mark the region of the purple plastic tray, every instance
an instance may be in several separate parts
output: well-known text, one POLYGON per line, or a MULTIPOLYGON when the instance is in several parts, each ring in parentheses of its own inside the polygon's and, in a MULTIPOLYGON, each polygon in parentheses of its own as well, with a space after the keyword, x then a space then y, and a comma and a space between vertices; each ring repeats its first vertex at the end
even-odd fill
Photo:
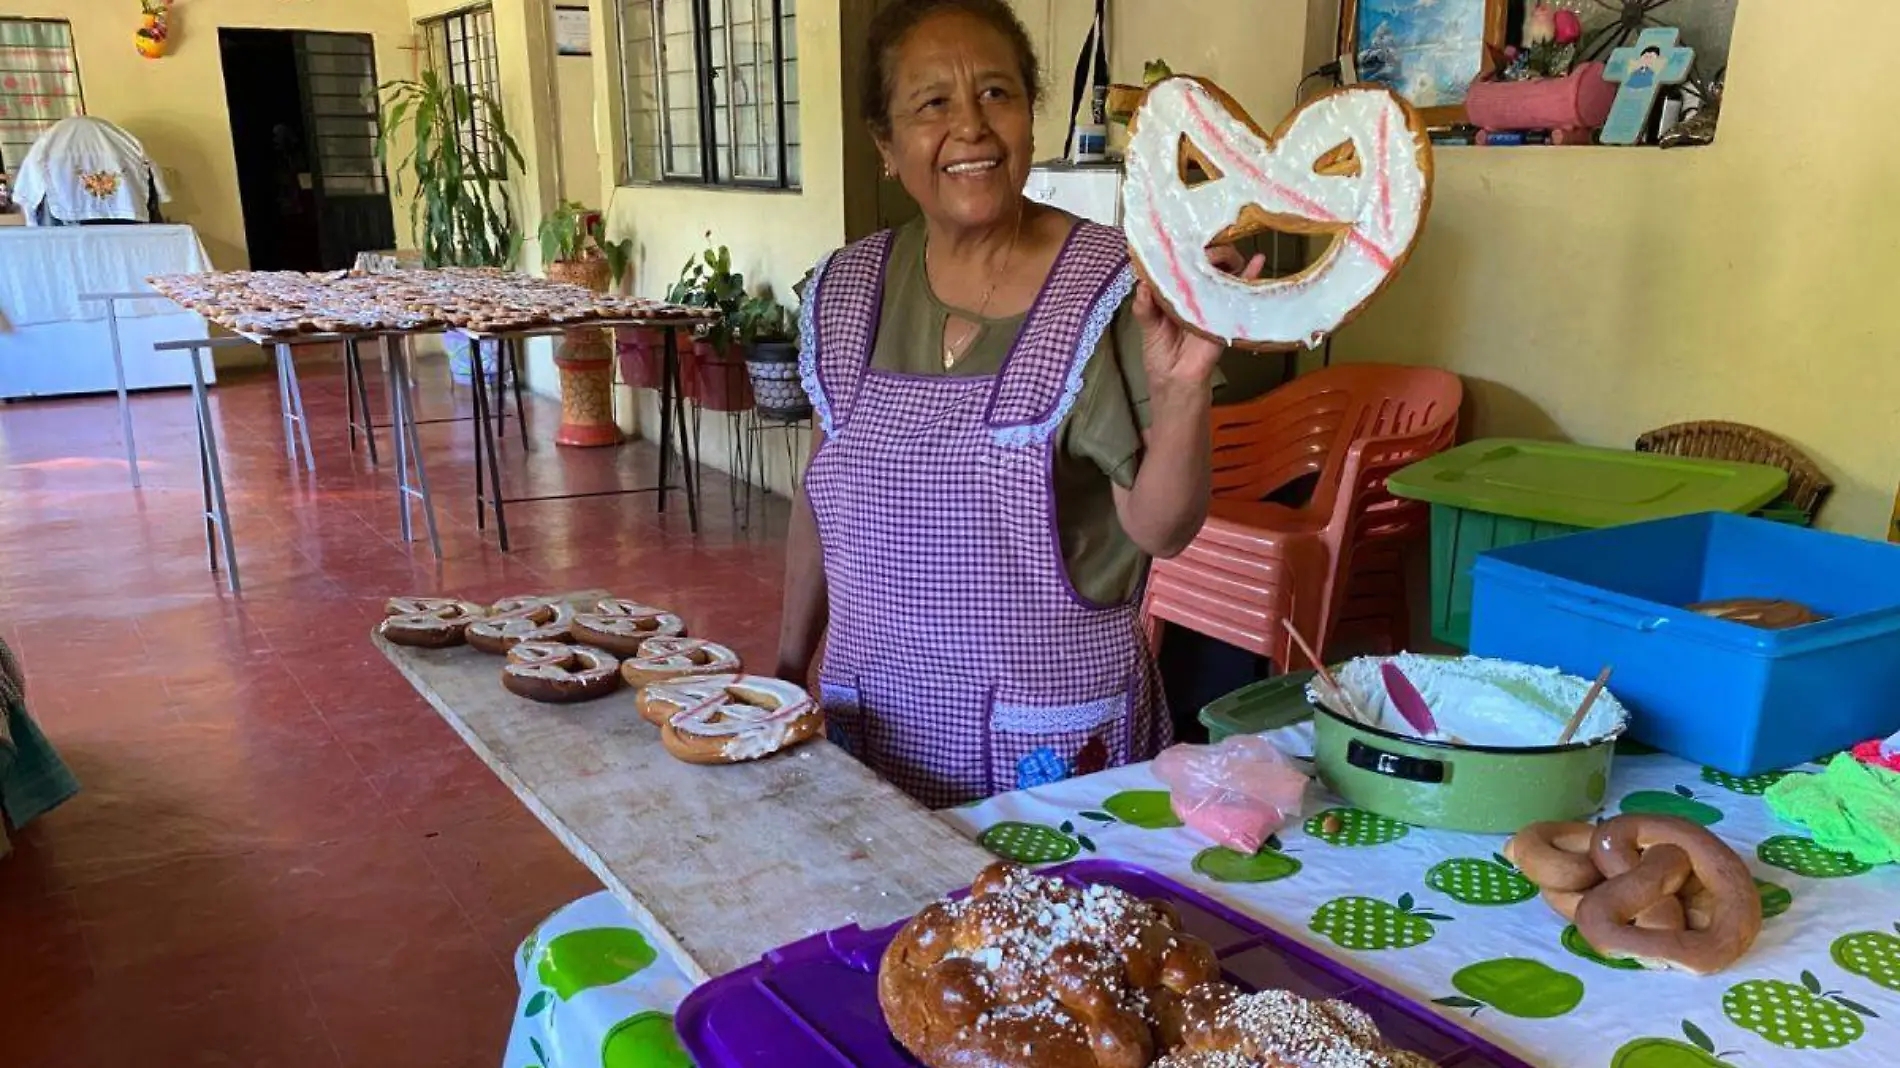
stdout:
MULTIPOLYGON (((876 974, 883 952, 902 924, 869 931, 853 926, 811 937, 770 952, 759 962, 699 986, 681 1005, 675 1021, 684 1044, 699 1068, 919 1068, 886 1029, 878 1002, 876 974)), ((1439 1015, 1230 908, 1145 868, 1111 861, 1089 859, 1041 871, 1077 884, 1108 884, 1145 899, 1169 900, 1179 911, 1187 931, 1211 943, 1230 981, 1243 989, 1284 988, 1313 999, 1342 999, 1369 1012, 1390 1042, 1456 1068, 1531 1068, 1528 1064, 1439 1015)))

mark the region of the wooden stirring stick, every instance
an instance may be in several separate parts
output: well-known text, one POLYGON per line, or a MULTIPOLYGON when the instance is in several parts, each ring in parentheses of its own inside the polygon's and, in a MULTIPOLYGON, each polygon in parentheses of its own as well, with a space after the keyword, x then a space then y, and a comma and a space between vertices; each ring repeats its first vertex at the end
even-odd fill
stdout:
POLYGON ((1607 665, 1600 672, 1561 734, 1557 745, 1568 745, 1604 689, 1612 673, 1612 667, 1607 665))
POLYGON ((1326 688, 1336 695, 1336 699, 1343 707, 1344 715, 1348 718, 1370 725, 1373 721, 1359 709, 1347 691, 1339 682, 1291 620, 1282 618, 1282 625, 1303 654, 1309 659, 1326 688))

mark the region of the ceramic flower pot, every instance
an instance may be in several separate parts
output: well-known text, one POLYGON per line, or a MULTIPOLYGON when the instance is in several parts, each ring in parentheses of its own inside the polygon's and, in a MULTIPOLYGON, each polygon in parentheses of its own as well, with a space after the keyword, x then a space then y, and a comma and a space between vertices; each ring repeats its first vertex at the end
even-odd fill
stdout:
POLYGON ((665 332, 662 328, 619 329, 615 333, 616 356, 619 362, 621 383, 637 389, 661 389, 664 378, 664 354, 665 332))
MULTIPOLYGON (((620 444, 622 436, 613 414, 613 374, 615 350, 605 330, 593 326, 564 330, 555 361, 562 383, 562 422, 554 440, 560 445, 578 447, 600 447, 620 444)), ((582 286, 595 292, 605 292, 612 282, 611 270, 605 259, 598 256, 550 263, 547 268, 548 277, 555 281, 582 286)))
POLYGON ((811 402, 800 377, 797 345, 790 342, 764 342, 753 345, 747 360, 747 370, 759 413, 764 418, 787 422, 805 419, 813 412, 811 402))
POLYGON ((691 396, 704 409, 723 412, 740 411, 751 408, 753 401, 745 364, 736 345, 728 344, 723 352, 707 341, 696 341, 691 396))

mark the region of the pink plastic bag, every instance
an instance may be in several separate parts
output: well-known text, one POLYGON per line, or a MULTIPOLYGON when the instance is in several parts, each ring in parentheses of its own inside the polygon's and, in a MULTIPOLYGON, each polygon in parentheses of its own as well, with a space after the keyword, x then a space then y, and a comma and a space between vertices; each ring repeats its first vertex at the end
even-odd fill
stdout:
POLYGON ((1309 779, 1293 762, 1265 739, 1255 735, 1236 735, 1212 746, 1178 745, 1164 751, 1155 759, 1153 772, 1172 792, 1173 811, 1190 828, 1227 847, 1249 855, 1256 853, 1273 833, 1300 814, 1303 793, 1309 779))

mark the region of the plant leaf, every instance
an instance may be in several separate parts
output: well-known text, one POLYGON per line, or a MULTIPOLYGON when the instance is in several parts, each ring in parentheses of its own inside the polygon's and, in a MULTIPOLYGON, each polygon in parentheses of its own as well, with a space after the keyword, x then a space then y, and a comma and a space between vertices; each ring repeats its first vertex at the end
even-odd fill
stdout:
POLYGON ((1065 834, 1074 834, 1074 826, 1072 821, 1065 820, 1060 826, 1060 830, 1065 834))
POLYGON ((525 1008, 523 1014, 524 1018, 538 1015, 547 1009, 553 1000, 552 992, 548 990, 541 990, 530 999, 525 1008))
MULTIPOLYGON (((1085 811, 1080 813, 1083 818, 1102 823, 1113 823, 1118 822, 1115 817, 1103 812, 1095 811, 1085 811)), ((752 308, 749 301, 746 317, 748 321, 762 319, 765 313, 762 309, 752 308)))
POLYGON ((1715 1050, 1715 1045, 1708 1035, 1704 1032, 1691 1021, 1686 1020, 1682 1022, 1682 1031, 1692 1044, 1706 1052, 1713 1054, 1715 1050))
POLYGON ((1493 853, 1493 859, 1508 871, 1515 872, 1518 870, 1510 860, 1500 853, 1493 853))
POLYGON ((1265 844, 1266 848, 1277 852, 1283 850, 1283 844, 1277 835, 1270 835, 1265 844))
POLYGON ((1076 839, 1088 852, 1097 852, 1097 847, 1090 838, 1085 835, 1077 835, 1076 839))
POLYGON ((1685 786, 1679 785, 1675 787, 1675 792, 1681 797, 1689 799, 1693 799, 1694 795, 1692 791, 1685 786))
POLYGON ((530 1037, 529 1043, 539 1061, 544 1065, 549 1063, 549 1059, 537 1039, 530 1037))
POLYGON ((1479 1009, 1483 1007, 1483 1003, 1466 997, 1458 996, 1450 996, 1434 999, 1432 1003, 1449 1007, 1463 1009, 1479 1009))
POLYGON ((1408 912, 1412 910, 1415 902, 1413 895, 1409 893, 1405 893, 1400 896, 1397 903, 1400 910, 1408 912))
POLYGON ((1436 922, 1451 922, 1454 918, 1450 916, 1431 912, 1419 912, 1412 914, 1421 919, 1436 922))
POLYGON ((1822 993, 1823 989, 1820 983, 1814 974, 1810 971, 1803 970, 1800 977, 1802 984, 1810 993, 1818 994, 1822 993))

